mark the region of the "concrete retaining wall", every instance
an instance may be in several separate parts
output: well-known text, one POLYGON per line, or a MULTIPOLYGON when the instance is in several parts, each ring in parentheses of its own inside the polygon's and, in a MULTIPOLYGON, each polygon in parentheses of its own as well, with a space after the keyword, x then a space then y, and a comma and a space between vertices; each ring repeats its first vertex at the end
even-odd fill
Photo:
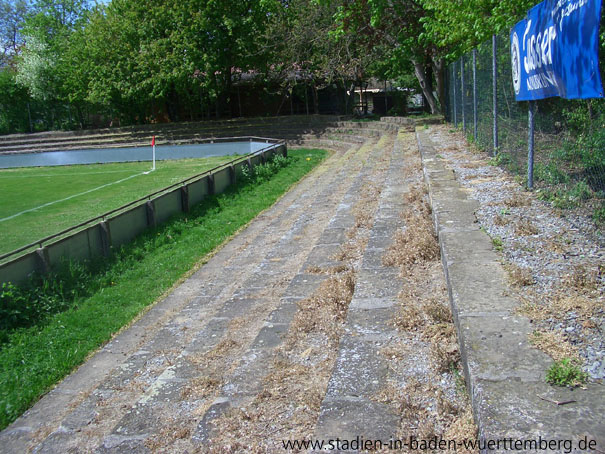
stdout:
POLYGON ((0 282, 8 282, 19 283, 24 281, 34 272, 47 272, 65 259, 80 261, 103 255, 110 255, 112 247, 118 247, 128 243, 147 229, 162 224, 178 213, 187 212, 210 194, 220 194, 236 181, 236 174, 243 166, 260 164, 276 154, 287 155, 286 145, 280 144, 223 168, 143 201, 139 204, 99 222, 10 261, 0 265, 0 282))

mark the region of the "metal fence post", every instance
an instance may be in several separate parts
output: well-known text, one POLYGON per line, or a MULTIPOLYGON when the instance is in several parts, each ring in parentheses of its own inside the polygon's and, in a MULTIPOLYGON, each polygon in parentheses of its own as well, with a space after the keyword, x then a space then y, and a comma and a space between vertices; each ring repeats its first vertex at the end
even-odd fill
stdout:
POLYGON ((533 189, 533 178, 534 156, 534 128, 535 120, 534 122, 536 103, 535 101, 529 101, 528 116, 528 160, 527 179, 527 183, 528 189, 533 189))
POLYGON ((473 132, 474 140, 477 141, 478 132, 477 129, 477 96, 476 73, 476 56, 477 52, 476 48, 472 50, 473 62, 473 132))
POLYGON ((497 114, 498 116, 497 101, 497 38, 495 34, 492 37, 492 78, 493 104, 493 155, 495 156, 498 151, 498 121, 497 114))
POLYGON ((451 65, 452 67, 452 71, 453 75, 452 80, 453 91, 453 95, 454 103, 453 101, 454 111, 453 117, 454 121, 454 125, 456 129, 458 125, 457 114, 457 106, 456 79, 456 67, 455 62, 451 65))
POLYGON ((462 56, 460 60, 461 78, 461 96, 462 118, 462 127, 464 132, 466 132, 466 123, 465 102, 464 79, 464 56, 462 56))

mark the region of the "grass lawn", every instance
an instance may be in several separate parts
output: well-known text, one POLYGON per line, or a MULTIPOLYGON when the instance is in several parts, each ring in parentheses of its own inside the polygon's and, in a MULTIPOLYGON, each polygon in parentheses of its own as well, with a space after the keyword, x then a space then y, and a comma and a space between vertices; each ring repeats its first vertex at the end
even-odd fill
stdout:
MULTIPOLYGON (((288 165, 277 170, 269 178, 267 173, 249 183, 240 183, 223 194, 209 197, 189 213, 177 216, 171 221, 155 230, 151 230, 120 250, 109 260, 96 265, 96 272, 89 273, 63 311, 47 317, 33 325, 6 331, 4 341, 0 346, 0 429, 6 427, 35 402, 56 383, 82 363, 89 353, 109 341, 114 333, 127 324, 143 309, 156 301, 199 261, 262 211, 270 206, 297 181, 323 160, 327 153, 322 150, 290 150, 288 165)), ((33 292, 46 302, 43 285, 33 292)), ((3 296, 0 291, 0 303, 3 296)))
POLYGON ((7 252, 72 226, 193 175, 203 172, 235 158, 234 155, 217 157, 168 161, 157 161, 157 170, 147 175, 142 174, 150 169, 150 163, 146 162, 100 164, 9 169, 0 169, 0 254, 7 252), (5 219, 18 213, 33 209, 10 219, 5 219), (36 208, 47 203, 54 203, 44 207, 36 208), (73 196, 68 200, 54 202, 73 196))

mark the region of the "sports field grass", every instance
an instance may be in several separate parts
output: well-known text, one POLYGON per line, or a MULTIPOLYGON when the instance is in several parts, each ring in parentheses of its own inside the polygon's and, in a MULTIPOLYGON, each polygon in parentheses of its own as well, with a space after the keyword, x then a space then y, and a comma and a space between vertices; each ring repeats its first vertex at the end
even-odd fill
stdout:
POLYGON ((6 169, 0 170, 0 254, 7 252, 72 226, 193 175, 203 172, 235 158, 234 155, 217 157, 156 162, 156 171, 146 174, 142 174, 150 169, 151 164, 147 162, 121 163, 6 169))

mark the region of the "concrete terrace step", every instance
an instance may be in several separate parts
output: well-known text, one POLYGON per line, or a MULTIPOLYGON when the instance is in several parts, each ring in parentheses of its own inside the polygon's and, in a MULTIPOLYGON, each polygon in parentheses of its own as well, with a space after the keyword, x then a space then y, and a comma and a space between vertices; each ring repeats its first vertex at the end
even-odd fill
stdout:
POLYGON ((344 141, 323 139, 308 138, 304 140, 300 139, 293 139, 287 141, 288 146, 295 146, 317 148, 324 148, 334 150, 342 150, 342 151, 359 146, 359 144, 344 141))
MULTIPOLYGON (((19 152, 31 152, 49 150, 61 150, 95 148, 130 146, 144 146, 149 145, 151 135, 146 133, 115 134, 101 134, 94 136, 78 136, 63 138, 24 140, 0 143, 0 153, 19 152)), ((179 130, 175 132, 158 131, 153 134, 156 138, 156 143, 161 144, 193 143, 206 139, 220 137, 254 136, 258 137, 289 138, 299 137, 304 134, 314 134, 320 137, 326 128, 290 125, 280 126, 263 126, 249 126, 227 129, 210 129, 203 131, 197 129, 187 130, 179 130)))
POLYGON ((261 330, 248 351, 243 355, 243 359, 222 389, 222 393, 208 410, 198 427, 196 438, 204 445, 212 439, 215 429, 213 422, 230 408, 238 408, 250 404, 263 388, 263 380, 277 351, 282 345, 296 311, 296 302, 309 297, 322 282, 328 279, 327 275, 308 274, 310 268, 344 265, 343 261, 336 261, 332 257, 346 241, 345 230, 351 227, 353 222, 353 203, 364 182, 368 179, 369 169, 376 163, 377 149, 370 144, 366 144, 366 151, 353 153, 347 163, 345 170, 340 172, 340 176, 347 190, 334 212, 328 224, 323 226, 323 231, 310 254, 300 267, 297 275, 291 282, 283 297, 280 305, 272 312, 267 321, 267 325, 261 330), (350 167, 365 157, 366 164, 353 177, 350 167), (301 286, 301 281, 307 283, 301 286), (371 147, 370 153, 366 152, 371 147))
POLYGON ((399 125, 378 121, 339 121, 334 124, 335 127, 350 129, 365 129, 386 131, 388 132, 395 133, 399 130, 399 125))
MULTIPOLYGON (((129 329, 117 337, 0 435, 0 452, 25 452, 28 448, 41 452, 93 451, 98 452, 149 452, 145 443, 163 430, 190 427, 194 436, 201 436, 204 426, 199 424, 199 409, 210 409, 218 396, 213 392, 189 395, 189 389, 196 389, 198 374, 214 376, 220 381, 238 370, 240 360, 266 333, 267 321, 286 315, 294 308, 296 300, 310 294, 319 284, 318 276, 305 274, 300 263, 322 263, 326 256, 319 244, 342 227, 329 223, 334 221, 333 213, 341 206, 350 187, 356 182, 355 170, 368 149, 350 147, 346 153, 335 153, 325 163, 280 200, 276 205, 262 214, 163 301, 159 303, 129 329), (230 355, 219 353, 226 347, 230 355)), ((342 222, 350 222, 349 217, 341 216, 342 222)))
POLYGON ((440 124, 444 122, 443 116, 433 116, 429 117, 415 116, 410 116, 406 117, 381 117, 380 121, 384 123, 397 125, 402 126, 411 126, 436 124, 440 124))
POLYGON ((381 258, 391 244, 397 230, 404 225, 399 215, 404 203, 403 195, 407 187, 401 184, 402 167, 404 162, 402 149, 396 139, 388 168, 380 182, 381 192, 371 229, 369 239, 358 274, 354 293, 348 311, 344 334, 340 341, 338 357, 330 379, 327 391, 322 403, 314 437, 318 440, 353 439, 360 436, 368 440, 388 440, 397 433, 400 417, 388 404, 377 401, 376 397, 391 378, 386 358, 377 351, 398 340, 399 335, 395 326, 389 326, 389 320, 393 319, 398 310, 398 296, 402 284, 398 267, 383 266, 381 258))
POLYGON ((290 125, 310 127, 318 127, 338 121, 343 117, 333 116, 289 116, 287 117, 265 117, 247 118, 219 121, 188 122, 176 123, 151 124, 125 127, 107 128, 92 130, 60 131, 52 131, 28 134, 16 134, 0 136, 0 143, 24 140, 47 139, 81 137, 109 134, 152 134, 156 131, 201 130, 226 129, 242 127, 267 126, 285 126, 290 125))
POLYGON ((350 127, 352 128, 338 127, 332 127, 330 126, 325 128, 324 132, 327 134, 335 133, 334 134, 348 135, 368 137, 380 137, 386 132, 381 129, 358 128, 350 127))
MULTIPOLYGON (((245 316, 255 308, 246 302, 255 298, 258 290, 278 279, 283 281, 282 269, 290 263, 304 263, 315 249, 313 239, 319 235, 329 217, 329 213, 316 213, 314 206, 332 206, 342 198, 342 192, 350 182, 350 164, 359 152, 359 149, 350 150, 344 166, 339 172, 329 176, 330 184, 325 186, 310 200, 306 197, 302 200, 297 200, 296 207, 290 211, 291 221, 289 231, 280 230, 284 234, 278 237, 277 221, 267 232, 275 239, 271 248, 262 248, 264 258, 256 256, 258 271, 244 282, 234 295, 235 298, 242 299, 243 303, 235 305, 228 300, 213 324, 227 324, 221 319, 225 317, 232 321, 237 317, 245 316), (301 247, 299 238, 304 235, 307 243, 307 247, 301 247)), ((257 334, 250 337, 245 345, 247 349, 241 353, 242 362, 237 358, 232 359, 230 377, 221 389, 221 393, 208 408, 193 433, 192 438, 196 443, 203 443, 208 432, 211 421, 229 406, 230 401, 226 394, 233 398, 237 386, 243 387, 247 393, 252 393, 266 372, 265 353, 283 331, 285 318, 296 310, 296 301, 307 297, 320 285, 322 277, 299 272, 281 286, 271 299, 276 303, 272 305, 265 296, 262 300, 263 307, 274 309, 262 319, 256 328, 257 334), (238 371, 243 367, 247 370, 244 375, 239 375, 238 371)), ((185 347, 184 358, 208 351, 221 339, 212 340, 205 336, 198 336, 189 346, 185 347)), ((165 404, 161 396, 153 396, 137 407, 138 414, 156 414, 165 404)), ((112 436, 118 436, 132 425, 132 420, 141 418, 128 412, 112 431, 112 436)), ((145 421, 145 433, 159 432, 163 426, 153 421, 145 421)), ((187 383, 173 383, 171 393, 174 394, 185 387, 187 383)), ((160 375, 157 380, 160 387, 162 378, 160 375)), ((213 330, 214 335, 219 336, 220 332, 213 330)))
MULTIPOLYGON (((601 451, 605 445, 605 390, 603 384, 590 384, 580 391, 550 386, 545 381, 546 372, 552 362, 546 355, 529 344, 529 335, 534 330, 529 319, 515 313, 518 302, 507 294, 506 275, 499 255, 493 249, 491 239, 476 223, 474 213, 479 207, 478 202, 469 198, 439 154, 440 150, 450 145, 433 138, 430 129, 418 128, 416 134, 422 157, 425 179, 428 185, 436 230, 438 234, 452 311, 457 329, 466 380, 480 437, 486 440, 518 439, 572 440, 576 443, 585 437, 596 442, 601 451), (571 401, 570 405, 554 405, 554 401, 571 401)), ((489 449, 485 452, 505 452, 497 449, 489 449)), ((550 452, 565 452, 560 447, 550 452)))

